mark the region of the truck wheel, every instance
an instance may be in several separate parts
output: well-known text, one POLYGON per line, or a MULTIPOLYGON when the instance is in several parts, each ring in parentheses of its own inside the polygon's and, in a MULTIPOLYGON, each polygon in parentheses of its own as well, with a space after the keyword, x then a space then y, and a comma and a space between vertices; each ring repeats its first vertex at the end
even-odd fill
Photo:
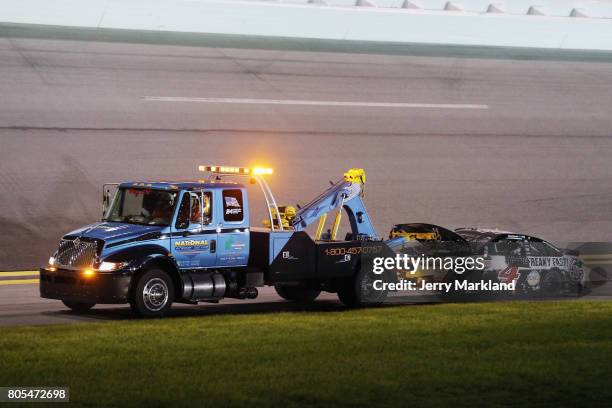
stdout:
MULTIPOLYGON (((375 275, 370 271, 365 268, 358 267, 358 273, 353 277, 343 279, 339 284, 337 292, 339 300, 345 305, 349 307, 372 306, 377 306, 383 303, 387 296, 388 292, 374 289, 374 281, 381 279, 381 275, 375 275)), ((387 282, 387 279, 382 280, 387 282)))
POLYGON ((73 312, 83 313, 88 311, 95 306, 95 303, 77 302, 62 300, 62 302, 66 307, 70 308, 73 312))
POLYGON ((356 295, 356 291, 354 290, 353 279, 351 278, 344 278, 339 284, 337 290, 337 294, 340 301, 346 306, 351 307, 355 307, 359 306, 359 302, 356 295))
POLYGON ((320 289, 308 287, 303 285, 296 286, 284 285, 275 285, 274 287, 278 295, 284 299, 296 302, 303 303, 309 303, 315 300, 319 295, 321 291, 320 289))
POLYGON ((151 269, 142 274, 136 283, 131 295, 130 304, 133 311, 138 315, 142 317, 162 317, 168 312, 174 299, 174 286, 171 278, 165 271, 158 269, 151 269))

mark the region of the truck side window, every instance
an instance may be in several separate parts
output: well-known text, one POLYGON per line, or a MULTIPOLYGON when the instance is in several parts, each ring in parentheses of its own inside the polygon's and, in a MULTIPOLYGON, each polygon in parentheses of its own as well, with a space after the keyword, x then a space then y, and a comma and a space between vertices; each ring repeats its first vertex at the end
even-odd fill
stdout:
POLYGON ((204 224, 210 224, 212 220, 212 193, 210 192, 204 192, 203 195, 203 216, 204 224))
POLYGON ((212 217, 212 192, 203 192, 202 195, 191 196, 191 215, 190 220, 192 224, 198 224, 202 221, 203 225, 210 224, 212 217), (200 197, 204 198, 203 199, 203 205, 200 204, 200 197))
POLYGON ((190 209, 190 196, 187 192, 186 194, 184 194, 180 205, 176 223, 175 226, 178 229, 184 229, 189 227, 190 209))
POLYGON ((190 223, 193 224, 200 224, 201 218, 201 213, 200 196, 198 195, 191 195, 191 208, 190 223))
POLYGON ((238 189, 231 189, 229 190, 224 190, 222 195, 223 201, 223 206, 224 220, 230 222, 239 222, 244 219, 243 208, 243 202, 242 191, 238 189))

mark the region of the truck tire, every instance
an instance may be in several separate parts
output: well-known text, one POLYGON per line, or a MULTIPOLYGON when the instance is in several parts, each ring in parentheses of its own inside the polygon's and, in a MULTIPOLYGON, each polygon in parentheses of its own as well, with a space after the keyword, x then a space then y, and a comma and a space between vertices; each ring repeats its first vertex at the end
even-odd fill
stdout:
POLYGON ((283 298, 287 300, 302 303, 309 303, 313 301, 318 297, 321 292, 320 289, 308 287, 304 285, 293 286, 291 285, 278 285, 277 283, 274 287, 278 295, 283 298))
POLYGON ((62 300, 62 303, 73 311, 79 313, 83 313, 88 311, 95 306, 95 303, 79 302, 77 302, 62 300))
POLYGON ((356 295, 356 291, 354 289, 353 278, 344 278, 339 284, 337 290, 337 294, 339 299, 345 306, 352 307, 359 307, 359 302, 356 295))
POLYGON ((358 273, 351 277, 343 279, 338 285, 337 292, 339 300, 345 305, 349 307, 378 306, 382 304, 388 295, 388 291, 381 291, 373 289, 373 284, 374 280, 379 279, 381 275, 375 275, 370 271, 365 268, 357 267, 358 273))
POLYGON ((174 287, 172 279, 164 270, 158 269, 151 269, 141 274, 134 287, 130 296, 130 304, 132 309, 138 316, 147 318, 158 317, 163 317, 171 308, 174 297, 174 287))

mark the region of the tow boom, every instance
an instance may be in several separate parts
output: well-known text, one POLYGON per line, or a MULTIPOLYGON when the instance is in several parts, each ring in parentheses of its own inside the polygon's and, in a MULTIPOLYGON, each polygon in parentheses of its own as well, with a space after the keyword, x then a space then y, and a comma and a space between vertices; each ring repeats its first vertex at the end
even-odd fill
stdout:
POLYGON ((364 187, 366 178, 364 170, 355 168, 347 171, 342 179, 332 185, 320 195, 298 210, 292 224, 293 228, 297 231, 301 231, 318 220, 319 224, 315 236, 315 240, 320 238, 328 213, 338 210, 331 232, 331 240, 335 239, 339 227, 342 208, 347 212, 352 232, 352 239, 366 238, 371 239, 380 239, 369 217, 362 199, 364 195, 364 187))

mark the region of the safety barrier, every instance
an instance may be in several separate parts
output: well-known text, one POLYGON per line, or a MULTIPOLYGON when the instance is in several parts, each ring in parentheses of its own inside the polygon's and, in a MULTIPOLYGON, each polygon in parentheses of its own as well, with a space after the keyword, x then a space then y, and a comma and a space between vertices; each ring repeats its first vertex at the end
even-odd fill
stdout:
MULTIPOLYGON (((502 3, 479 2, 481 12, 470 11, 460 2, 448 1, 438 10, 424 9, 420 0, 407 0, 383 3, 372 0, 355 0, 345 5, 338 0, 304 0, 299 2, 208 0, 2 0, 0 7, 0 22, 107 28, 272 36, 321 39, 471 45, 593 50, 612 50, 612 20, 606 18, 590 17, 585 8, 572 7, 566 17, 546 15, 546 7, 530 6, 522 15, 510 13, 502 3)), ((476 3, 469 3, 472 10, 476 3)))

